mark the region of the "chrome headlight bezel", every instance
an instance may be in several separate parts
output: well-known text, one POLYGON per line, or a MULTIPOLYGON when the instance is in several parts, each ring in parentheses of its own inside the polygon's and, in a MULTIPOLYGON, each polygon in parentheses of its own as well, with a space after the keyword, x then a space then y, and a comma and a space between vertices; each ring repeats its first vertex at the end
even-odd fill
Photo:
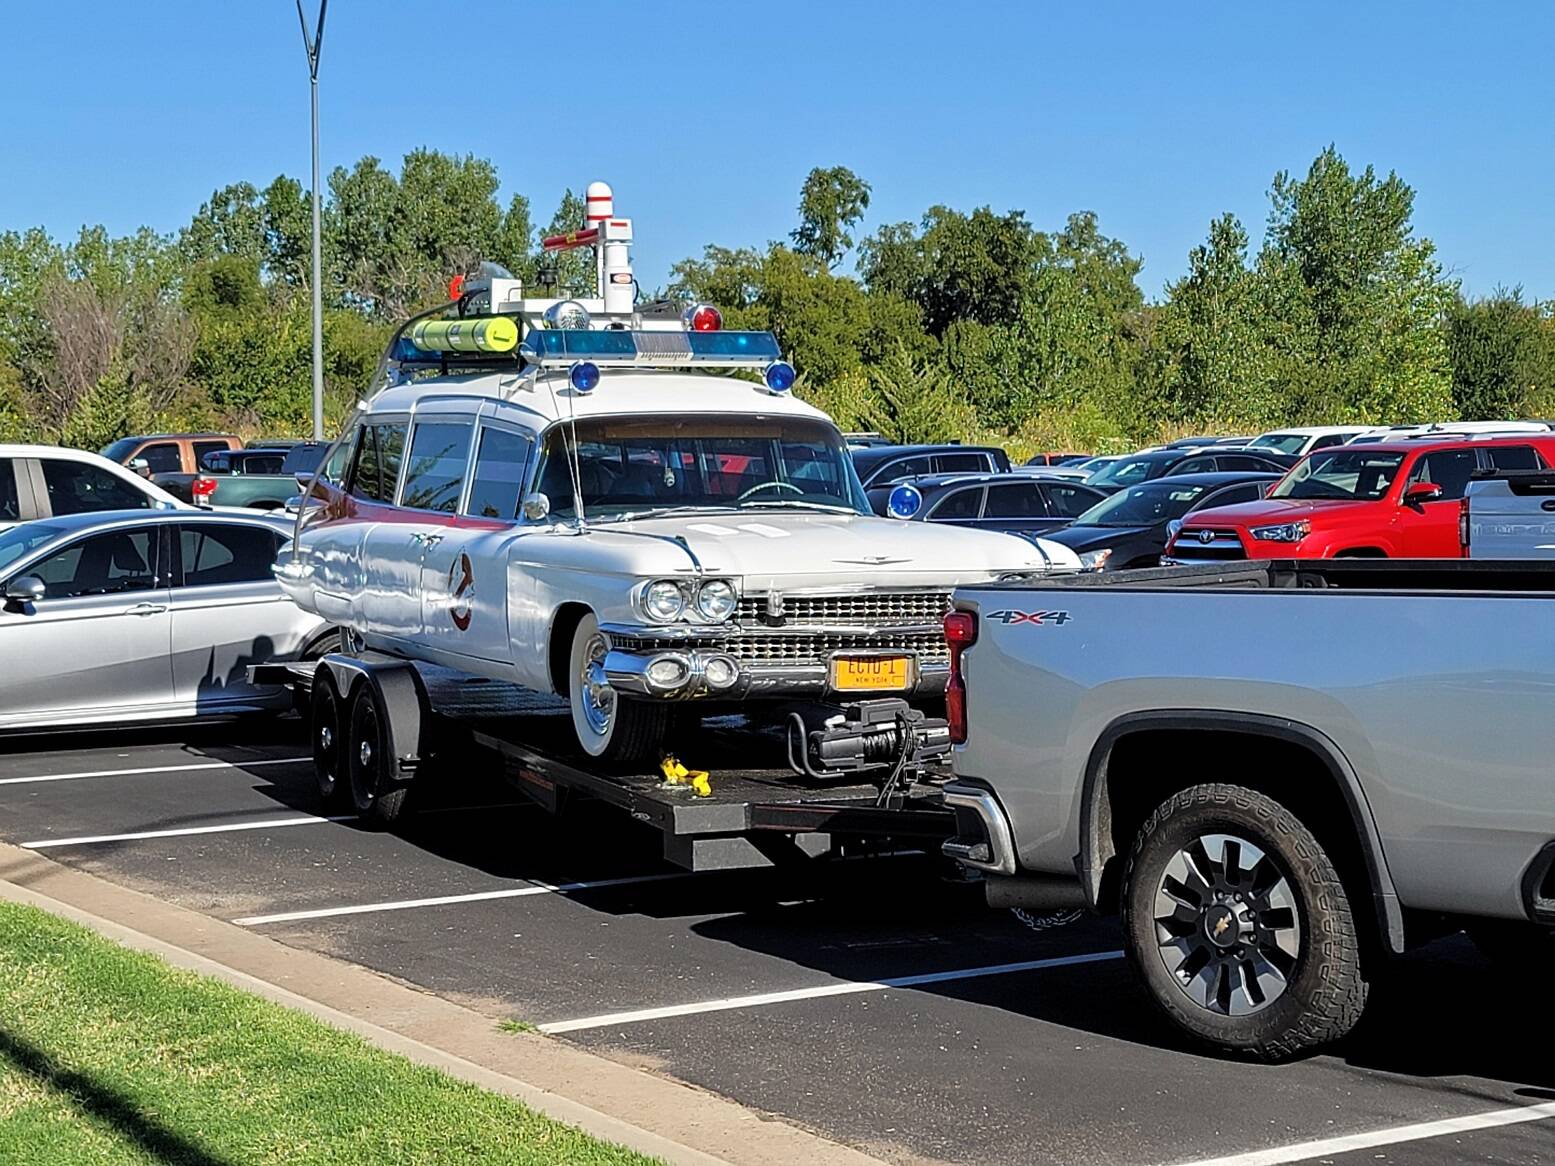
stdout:
POLYGON ((1250 528, 1250 533, 1254 540, 1274 542, 1296 543, 1301 541, 1311 533, 1311 521, 1303 519, 1291 522, 1254 527, 1250 528))

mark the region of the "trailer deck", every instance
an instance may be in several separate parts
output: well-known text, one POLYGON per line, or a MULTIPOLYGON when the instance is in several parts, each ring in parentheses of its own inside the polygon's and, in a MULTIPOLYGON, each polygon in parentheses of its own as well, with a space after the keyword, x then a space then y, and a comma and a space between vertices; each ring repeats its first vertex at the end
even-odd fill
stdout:
MULTIPOLYGON (((665 860, 693 871, 774 865, 847 850, 918 849, 938 854, 940 843, 954 834, 955 814, 942 803, 938 782, 922 782, 886 799, 874 784, 843 777, 819 783, 793 773, 786 762, 782 728, 752 726, 743 716, 683 717, 664 745, 689 766, 709 771, 711 794, 699 797, 687 783, 669 783, 661 774, 612 770, 571 749, 567 704, 560 698, 431 666, 368 653, 361 659, 370 666, 414 667, 429 710, 476 749, 452 751, 460 768, 476 757, 496 755, 506 780, 549 811, 560 812, 572 801, 585 799, 617 806, 634 820, 661 832, 665 860)), ((305 697, 311 689, 315 663, 255 665, 253 681, 286 685, 305 697)), ((412 784, 435 777, 436 769, 412 778, 412 784)), ((308 700, 300 699, 297 706, 307 715, 308 700)))

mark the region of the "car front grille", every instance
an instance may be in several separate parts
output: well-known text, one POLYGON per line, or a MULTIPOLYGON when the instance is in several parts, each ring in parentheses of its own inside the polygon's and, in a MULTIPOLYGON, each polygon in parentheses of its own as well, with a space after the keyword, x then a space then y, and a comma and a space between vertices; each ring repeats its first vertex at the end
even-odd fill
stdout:
POLYGON ((1186 530, 1180 533, 1173 544, 1168 556, 1177 561, 1214 561, 1245 560, 1247 555, 1239 534, 1235 529, 1216 528, 1203 530, 1198 529, 1186 530), (1210 536, 1207 542, 1203 537, 1206 533, 1210 536))
POLYGON ((833 653, 852 651, 897 651, 915 654, 921 664, 948 664, 948 648, 941 633, 890 633, 873 636, 817 634, 790 634, 742 631, 725 639, 720 645, 743 664, 763 664, 786 665, 824 664, 833 653))
MULTIPOLYGON (((865 627, 879 629, 908 626, 938 625, 952 606, 948 591, 901 591, 897 592, 865 592, 847 595, 781 595, 781 618, 786 625, 808 627, 865 627)), ((748 595, 740 600, 735 621, 748 629, 774 625, 772 596, 748 595)))

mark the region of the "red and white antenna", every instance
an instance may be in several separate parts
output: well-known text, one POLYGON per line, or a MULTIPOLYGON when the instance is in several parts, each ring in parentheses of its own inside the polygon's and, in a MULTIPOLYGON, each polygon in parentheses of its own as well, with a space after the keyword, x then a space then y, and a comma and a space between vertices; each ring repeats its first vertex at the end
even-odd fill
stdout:
POLYGON ((544 251, 563 251, 586 246, 595 248, 596 263, 597 294, 606 315, 626 315, 632 312, 635 301, 635 283, 629 256, 632 233, 632 220, 614 217, 612 190, 608 184, 597 181, 589 184, 586 191, 586 223, 581 229, 543 238, 541 244, 544 251))

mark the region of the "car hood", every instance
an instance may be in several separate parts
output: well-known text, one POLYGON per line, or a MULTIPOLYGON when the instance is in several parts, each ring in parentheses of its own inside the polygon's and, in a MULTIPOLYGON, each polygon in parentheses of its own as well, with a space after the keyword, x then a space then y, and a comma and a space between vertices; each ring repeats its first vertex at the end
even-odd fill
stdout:
POLYGON ((711 514, 704 517, 677 516, 595 526, 591 535, 624 544, 638 542, 643 536, 683 543, 706 573, 742 576, 745 589, 831 587, 853 583, 866 586, 946 586, 985 581, 1004 573, 1079 568, 1078 558, 1071 549, 1048 540, 1010 534, 854 515, 765 511, 757 513, 711 514))
POLYGON ((1077 552, 1084 552, 1114 545, 1142 536, 1146 536, 1159 529, 1159 525, 1103 526, 1073 526, 1049 533, 1045 537, 1051 541, 1058 542, 1077 552))
POLYGON ((1267 499, 1259 501, 1204 510, 1189 516, 1184 525, 1191 528, 1266 525, 1298 521, 1318 515, 1329 516, 1374 507, 1376 503, 1338 500, 1267 499))

